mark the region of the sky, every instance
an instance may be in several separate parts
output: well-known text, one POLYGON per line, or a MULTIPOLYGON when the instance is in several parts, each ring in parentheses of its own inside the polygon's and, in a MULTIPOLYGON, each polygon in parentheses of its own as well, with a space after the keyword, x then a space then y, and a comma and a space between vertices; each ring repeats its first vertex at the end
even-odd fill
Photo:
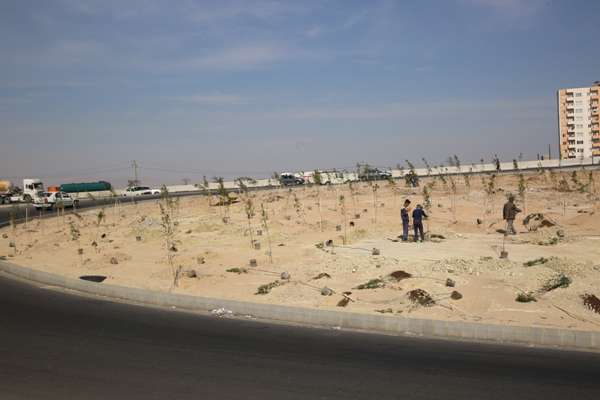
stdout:
POLYGON ((200 182, 203 177, 269 176, 275 171, 352 168, 359 161, 383 167, 405 164, 407 159, 419 166, 423 156, 436 166, 455 153, 464 164, 498 156, 504 160, 535 159, 551 145, 554 157, 557 153, 556 89, 587 86, 600 78, 600 54, 598 50, 600 2, 593 0, 443 0, 370 1, 134 0, 4 0, 0 4, 0 178, 18 181, 23 177, 40 177, 50 184, 104 179, 122 186, 132 175, 131 160, 137 160, 142 181, 146 184, 200 182))

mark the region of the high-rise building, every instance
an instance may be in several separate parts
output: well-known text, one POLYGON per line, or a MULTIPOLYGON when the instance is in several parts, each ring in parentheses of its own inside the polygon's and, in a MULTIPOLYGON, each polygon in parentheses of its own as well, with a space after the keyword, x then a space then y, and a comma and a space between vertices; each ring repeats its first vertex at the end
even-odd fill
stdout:
POLYGON ((564 89, 560 89, 557 94, 559 141, 559 146, 560 158, 564 159, 571 158, 588 158, 600 156, 600 140, 599 101, 600 81, 596 81, 592 86, 587 87, 564 89))

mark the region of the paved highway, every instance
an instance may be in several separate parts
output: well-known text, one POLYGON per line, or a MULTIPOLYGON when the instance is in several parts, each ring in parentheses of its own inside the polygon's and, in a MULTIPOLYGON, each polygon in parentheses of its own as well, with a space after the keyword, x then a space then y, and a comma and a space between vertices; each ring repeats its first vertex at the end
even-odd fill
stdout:
POLYGON ((0 399, 11 399, 303 399, 600 399, 600 354, 583 353, 363 334, 343 331, 273 325, 250 320, 227 319, 137 306, 78 296, 32 285, 0 276, 0 399))

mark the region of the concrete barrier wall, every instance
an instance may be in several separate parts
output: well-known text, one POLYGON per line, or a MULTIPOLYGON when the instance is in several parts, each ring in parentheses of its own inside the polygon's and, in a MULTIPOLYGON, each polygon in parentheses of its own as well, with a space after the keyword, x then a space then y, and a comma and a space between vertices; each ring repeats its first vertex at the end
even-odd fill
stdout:
POLYGON ((317 326, 362 330, 382 333, 481 341, 577 349, 591 351, 600 351, 600 332, 532 327, 486 324, 467 322, 430 320, 395 316, 361 314, 344 311, 314 309, 209 298, 140 289, 100 283, 95 283, 69 278, 0 261, 0 271, 14 276, 41 284, 55 286, 94 295, 164 307, 174 307, 191 310, 208 311, 223 308, 238 316, 251 316, 261 319, 317 326))
MULTIPOLYGON (((543 168, 567 168, 600 166, 600 158, 588 159, 548 160, 518 161, 516 170, 513 161, 500 163, 500 172, 512 172, 532 170, 543 168)), ((491 163, 477 164, 473 163, 463 165, 459 168, 454 166, 432 166, 430 170, 426 168, 417 168, 413 171, 418 177, 474 173, 496 173, 496 165, 491 163)), ((322 173, 322 183, 341 184, 351 181, 358 181, 358 175, 354 172, 346 172, 340 171, 337 175, 333 173, 322 173)), ((191 193, 196 192, 201 193, 205 192, 205 188, 200 185, 171 185, 166 187, 170 193, 191 193)), ((244 182, 248 188, 258 188, 281 187, 279 181, 274 179, 258 179, 253 182, 244 182)), ((84 199, 89 198, 90 194, 96 198, 105 198, 114 196, 109 190, 102 192, 93 192, 89 194, 85 192, 72 194, 75 198, 84 199)), ((223 181, 224 186, 227 191, 236 191, 241 189, 236 181, 223 181)), ((403 177, 410 171, 406 169, 391 169, 392 177, 398 179, 403 177)), ((220 188, 217 182, 209 182, 208 189, 214 193, 220 188)), ((123 195, 124 189, 118 189, 114 191, 118 195, 123 195)), ((313 183, 312 175, 307 178, 307 183, 313 183)))

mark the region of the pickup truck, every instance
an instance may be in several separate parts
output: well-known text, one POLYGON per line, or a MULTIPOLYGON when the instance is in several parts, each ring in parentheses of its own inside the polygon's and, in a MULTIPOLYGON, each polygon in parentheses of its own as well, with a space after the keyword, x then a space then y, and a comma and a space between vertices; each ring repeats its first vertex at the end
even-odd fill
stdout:
POLYGON ((70 194, 63 192, 44 192, 38 197, 34 200, 33 205, 36 209, 51 209, 57 207, 61 205, 65 208, 74 207, 78 207, 79 200, 72 198, 70 194))

